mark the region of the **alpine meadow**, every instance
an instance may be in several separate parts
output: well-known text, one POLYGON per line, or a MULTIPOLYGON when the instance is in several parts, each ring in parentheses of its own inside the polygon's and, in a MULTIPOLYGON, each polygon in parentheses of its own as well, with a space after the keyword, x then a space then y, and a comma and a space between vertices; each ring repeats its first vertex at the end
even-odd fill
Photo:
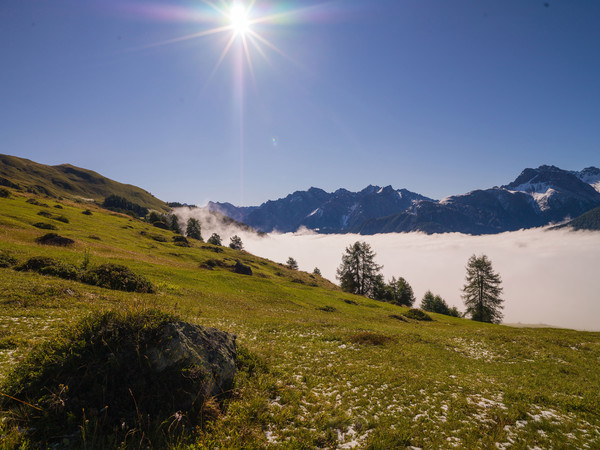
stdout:
POLYGON ((4 1, 0 12, 0 449, 167 449, 171 450, 306 449, 424 450, 429 449, 600 449, 600 114, 600 2, 425 0, 197 0, 4 1))

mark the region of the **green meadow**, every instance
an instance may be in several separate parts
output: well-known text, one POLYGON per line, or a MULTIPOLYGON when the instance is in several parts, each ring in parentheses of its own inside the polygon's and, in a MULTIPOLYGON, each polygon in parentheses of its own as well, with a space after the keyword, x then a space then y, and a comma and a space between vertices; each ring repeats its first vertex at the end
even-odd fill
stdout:
MULTIPOLYGON (((264 368, 251 375, 240 373, 233 396, 223 414, 187 439, 171 441, 174 448, 454 448, 600 448, 600 333, 540 328, 514 328, 431 314, 433 321, 419 321, 403 317, 408 309, 345 293, 329 281, 244 252, 190 240, 191 247, 180 247, 173 241, 174 234, 128 216, 103 210, 91 204, 33 196, 12 191, 8 198, 0 198, 0 254, 17 259, 17 265, 35 256, 51 257, 78 267, 114 263, 124 265, 151 281, 157 292, 145 294, 118 291, 8 267, 0 268, 0 384, 35 344, 54 339, 62 330, 86 316, 101 311, 161 309, 196 324, 214 327, 237 335, 237 343, 264 361, 264 368), (53 232, 76 241, 71 247, 40 245, 35 240, 49 231, 33 225, 42 222, 57 227, 53 232), (252 267, 253 276, 235 274, 231 269, 237 260, 252 267)), ((0 422, 0 448, 30 447, 26 432, 0 422)))

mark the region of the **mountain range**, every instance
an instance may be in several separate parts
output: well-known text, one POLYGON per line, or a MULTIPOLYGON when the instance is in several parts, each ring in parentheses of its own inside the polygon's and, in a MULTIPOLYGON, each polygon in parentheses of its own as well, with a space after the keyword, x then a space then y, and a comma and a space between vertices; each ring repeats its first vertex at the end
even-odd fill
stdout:
POLYGON ((418 231, 429 233, 458 232, 470 234, 490 234, 542 226, 575 218, 600 205, 600 169, 591 167, 578 171, 567 171, 554 166, 543 165, 535 169, 527 168, 512 182, 504 186, 478 190, 437 200, 403 189, 390 187, 369 186, 356 193, 341 188, 331 193, 312 187, 306 191, 297 191, 284 198, 266 202, 259 206, 247 207, 237 207, 229 203, 208 202, 207 210, 220 212, 264 232, 293 232, 302 227, 324 233, 352 233, 369 234, 418 231))

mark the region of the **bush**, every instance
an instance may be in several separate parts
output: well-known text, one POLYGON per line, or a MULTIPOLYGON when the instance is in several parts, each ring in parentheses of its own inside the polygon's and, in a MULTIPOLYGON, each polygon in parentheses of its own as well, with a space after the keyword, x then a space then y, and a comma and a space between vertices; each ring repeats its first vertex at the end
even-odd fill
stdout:
POLYGON ((395 339, 389 336, 374 332, 365 331, 363 332, 357 333, 350 336, 349 338, 352 343, 364 345, 371 345, 378 346, 393 342, 395 339))
POLYGON ((407 318, 420 321, 432 321, 432 318, 427 314, 421 310, 419 309, 412 308, 407 312, 403 314, 407 318))
POLYGON ((130 292, 149 293, 155 292, 154 286, 144 277, 135 273, 126 266, 108 263, 89 270, 84 275, 82 280, 86 283, 110 289, 119 290, 130 292))
POLYGON ((80 278, 81 274, 76 266, 66 263, 60 261, 50 257, 33 257, 29 259, 23 264, 16 269, 20 271, 32 271, 44 275, 60 277, 64 279, 77 280, 80 278))
POLYGON ((168 224, 166 222, 162 221, 157 221, 152 223, 153 226, 159 228, 159 229, 170 230, 170 228, 168 224))
POLYGON ((47 223, 41 222, 36 222, 38 223, 34 223, 33 226, 40 229, 51 230, 57 230, 57 228, 55 225, 47 223))
POLYGON ((83 211, 82 214, 90 216, 93 214, 91 210, 87 209, 83 211))
POLYGON ((70 246, 74 244, 75 241, 69 238, 63 237, 55 233, 48 233, 38 238, 37 237, 36 242, 42 245, 66 246, 70 246))
POLYGON ((53 208, 59 209, 63 209, 63 206, 59 204, 57 204, 53 206, 55 207, 53 208))
POLYGON ((50 218, 52 217, 52 214, 46 211, 42 210, 43 211, 39 211, 37 214, 43 217, 50 218))
MULTIPOLYGON (((34 348, 28 357, 17 366, 0 390, 11 397, 0 396, 0 409, 8 412, 6 421, 26 427, 28 436, 34 443, 33 448, 88 448, 115 448, 128 447, 125 443, 135 437, 136 448, 170 448, 169 438, 178 440, 184 431, 203 424, 206 418, 220 414, 217 403, 202 395, 202 384, 208 375, 203 367, 191 363, 185 358, 161 371, 149 362, 154 352, 166 344, 168 326, 177 321, 176 317, 157 311, 149 311, 123 314, 110 312, 86 318, 60 336, 34 348), (190 399, 195 393, 196 399, 190 404, 190 399), (16 402, 12 398, 22 400, 25 404, 16 402)), ((259 369, 257 361, 253 361, 251 355, 245 353, 244 362, 255 370, 259 369)))
POLYGON ((65 223, 69 223, 69 219, 64 216, 60 215, 62 216, 50 217, 54 220, 56 220, 65 223))
POLYGON ((0 198, 6 198, 10 197, 10 192, 9 190, 4 188, 0 188, 0 198))
POLYGON ((18 262, 16 258, 14 257, 9 253, 5 251, 1 251, 0 254, 0 268, 6 268, 15 266, 18 262))
POLYGON ((183 247, 190 247, 190 245, 188 241, 185 236, 179 235, 177 235, 173 237, 173 242, 174 240, 175 245, 183 247))
POLYGON ((337 311, 335 307, 328 305, 325 306, 316 308, 318 309, 316 310, 320 310, 326 312, 335 312, 337 311))

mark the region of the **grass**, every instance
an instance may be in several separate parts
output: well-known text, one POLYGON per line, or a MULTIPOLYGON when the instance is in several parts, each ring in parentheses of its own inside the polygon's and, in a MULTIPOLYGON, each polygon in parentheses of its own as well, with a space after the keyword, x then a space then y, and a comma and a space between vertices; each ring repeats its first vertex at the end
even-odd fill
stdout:
MULTIPOLYGON (((195 434, 196 447, 312 448, 319 447, 395 448, 409 446, 428 448, 528 448, 600 448, 600 371, 600 334, 559 329, 509 328, 430 313, 432 321, 403 320, 409 309, 343 293, 328 281, 243 252, 220 246, 221 252, 204 243, 189 240, 190 247, 177 246, 172 233, 131 218, 85 205, 94 214, 85 216, 82 204, 60 201, 67 223, 57 222, 57 233, 76 241, 71 247, 41 246, 34 241, 46 232, 37 228, 39 206, 26 202, 29 197, 12 189, 9 197, 0 199, 0 252, 21 264, 30 258, 40 256, 55 258, 69 265, 95 267, 109 263, 123 265, 148 279, 156 289, 155 293, 133 293, 113 290, 31 272, 19 272, 10 267, 0 268, 0 382, 7 379, 9 371, 28 354, 33 345, 53 340, 60 329, 96 311, 157 309, 177 315, 190 322, 219 328, 238 335, 238 343, 259 359, 249 360, 238 376, 236 391, 224 415, 195 434), (252 268, 253 276, 238 275, 231 271, 237 260, 252 268)), ((18 430, 0 424, 0 447, 27 446, 28 437, 18 430)), ((35 197, 41 203, 55 204, 54 200, 35 197)))

